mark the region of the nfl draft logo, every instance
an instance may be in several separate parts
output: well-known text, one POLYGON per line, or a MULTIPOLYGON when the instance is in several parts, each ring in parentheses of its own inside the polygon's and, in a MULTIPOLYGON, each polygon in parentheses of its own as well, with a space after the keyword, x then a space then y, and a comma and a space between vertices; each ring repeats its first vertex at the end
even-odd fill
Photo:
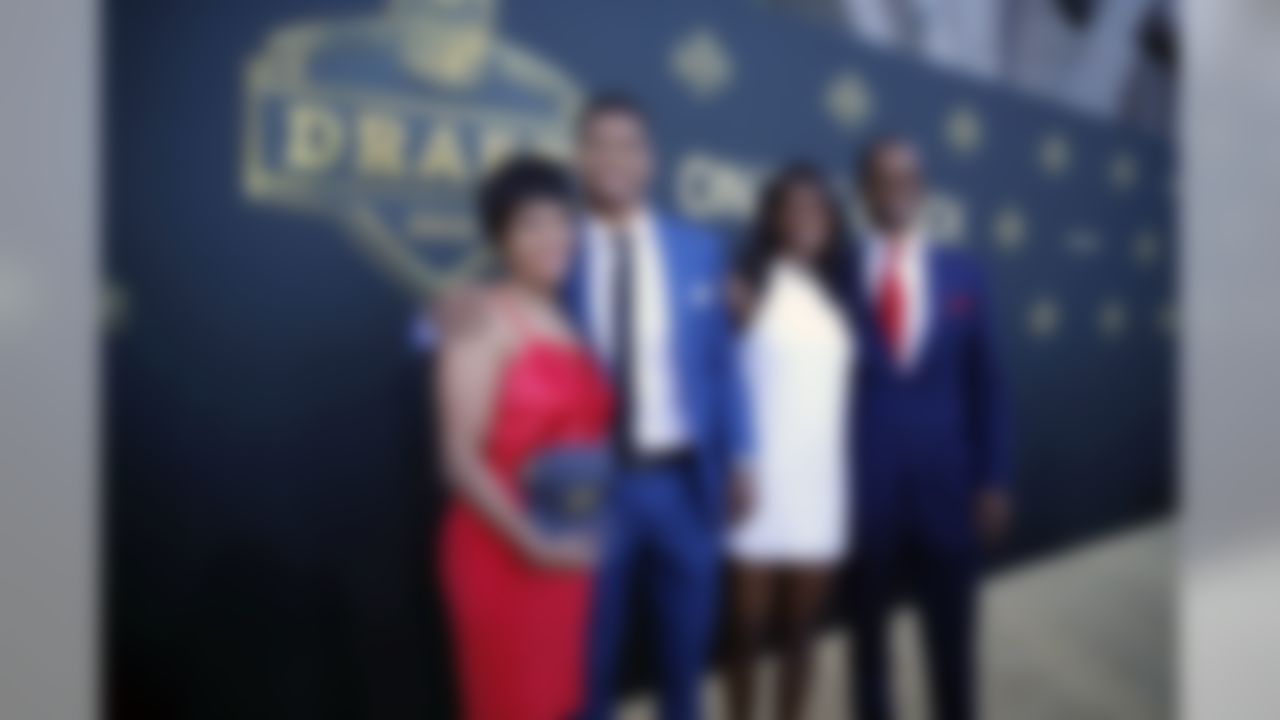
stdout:
POLYGON ((475 273, 486 261, 472 218, 472 190, 484 173, 517 150, 564 158, 568 151, 571 125, 582 99, 576 85, 558 69, 497 34, 499 0, 391 0, 384 14, 362 19, 295 23, 274 33, 247 68, 242 169, 244 191, 252 202, 314 214, 341 223, 370 257, 413 292, 426 294, 451 280, 475 273))

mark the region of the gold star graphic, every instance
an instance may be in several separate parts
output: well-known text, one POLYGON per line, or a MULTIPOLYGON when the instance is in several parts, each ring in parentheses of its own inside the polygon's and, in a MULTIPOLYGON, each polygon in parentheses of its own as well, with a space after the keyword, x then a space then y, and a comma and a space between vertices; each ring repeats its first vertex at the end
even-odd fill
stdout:
POLYGON ((1108 339, 1117 339, 1124 335, 1128 328, 1129 320, 1129 311, 1122 301, 1115 299, 1111 299, 1104 302, 1099 306, 1097 319, 1099 334, 1108 339))
POLYGON ((874 112, 875 103, 873 94, 861 75, 853 71, 844 71, 835 76, 827 86, 824 99, 824 106, 828 115, 836 125, 846 130, 855 130, 865 125, 874 112))
POLYGON ((1147 229, 1138 233, 1134 239, 1132 250, 1134 262, 1141 268, 1151 268, 1160 260, 1161 251, 1159 240, 1154 230, 1147 229))
POLYGON ((1156 329, 1166 335, 1172 336, 1177 333, 1179 320, 1177 312, 1173 305, 1166 303, 1156 312, 1156 329))
POLYGON ((1108 170, 1108 176, 1113 189, 1119 192, 1131 190, 1136 186, 1139 178, 1139 167, 1136 157, 1131 153, 1126 151, 1118 153, 1112 158, 1108 170))
POLYGON ((117 282, 109 281, 103 285, 101 299, 100 320, 108 332, 113 333, 125 327, 129 319, 132 306, 130 295, 125 287, 117 282))
POLYGON ((670 68, 675 76, 693 96, 706 100, 712 99, 726 91, 733 81, 735 72, 732 58, 724 43, 714 31, 706 28, 698 28, 684 35, 674 46, 670 59, 670 68))
POLYGON ((1007 253, 1013 253, 1021 249, 1026 243, 1028 232, 1028 223, 1022 211, 1014 206, 1006 206, 995 214, 992 226, 992 231, 997 247, 1007 253))
POLYGON ((944 121, 944 136, 948 145, 956 154, 968 156, 974 154, 982 145, 984 138, 984 130, 981 118, 974 109, 966 105, 961 105, 952 110, 944 121))
POLYGON ((1027 332, 1035 339, 1047 340, 1057 336, 1062 320, 1060 306, 1054 298, 1047 296, 1042 296, 1029 304, 1026 313, 1027 332))
POLYGON ((1088 228, 1077 228, 1067 233, 1064 238, 1064 245, 1068 253, 1079 258, 1095 257, 1101 250, 1101 240, 1097 232, 1088 228))
POLYGON ((1070 142, 1062 133, 1054 132, 1049 134, 1041 141, 1038 151, 1038 158, 1041 169, 1047 176, 1056 177, 1063 175, 1070 167, 1072 160, 1072 150, 1070 142))

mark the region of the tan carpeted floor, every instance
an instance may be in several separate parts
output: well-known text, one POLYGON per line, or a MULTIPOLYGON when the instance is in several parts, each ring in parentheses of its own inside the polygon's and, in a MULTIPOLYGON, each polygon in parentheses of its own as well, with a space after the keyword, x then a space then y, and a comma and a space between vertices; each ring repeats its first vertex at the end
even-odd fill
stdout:
MULTIPOLYGON (((985 588, 983 661, 984 667, 983 696, 985 720, 1164 720, 1171 717, 1174 639, 1172 586, 1174 567, 1173 530, 1168 522, 1114 536, 992 578, 985 588)), ((848 719, 845 642, 842 632, 822 638, 810 717, 814 720, 848 719)), ((908 609, 900 613, 895 627, 901 720, 928 720, 915 615, 908 609)), ((704 692, 709 720, 724 718, 718 679, 708 679, 704 692)), ((623 707, 622 720, 654 718, 651 702, 642 698, 623 707)), ((770 708, 768 682, 764 684, 760 708, 770 708)), ((761 660, 767 674, 768 658, 761 660)))

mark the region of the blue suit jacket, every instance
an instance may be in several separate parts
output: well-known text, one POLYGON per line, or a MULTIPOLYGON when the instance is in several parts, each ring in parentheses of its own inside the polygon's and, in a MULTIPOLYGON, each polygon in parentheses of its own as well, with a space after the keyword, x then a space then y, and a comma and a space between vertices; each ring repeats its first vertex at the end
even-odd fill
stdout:
MULTIPOLYGON (((751 456, 751 434, 731 323, 725 300, 726 267, 720 239, 705 230, 668 215, 658 214, 655 221, 668 292, 667 301, 673 335, 675 379, 698 461, 697 496, 709 522, 718 524, 723 510, 725 483, 733 461, 751 456)), ((565 290, 565 301, 571 317, 583 337, 590 337, 591 301, 587 290, 585 242, 579 242, 565 290)))
POLYGON ((864 351, 857 384, 855 433, 860 547, 871 550, 897 538, 906 527, 944 544, 966 543, 972 538, 974 490, 985 485, 1003 485, 1008 483, 1010 435, 1005 384, 994 329, 993 309, 982 270, 976 260, 958 250, 930 247, 926 257, 929 322, 916 367, 906 375, 893 365, 876 323, 862 273, 856 267, 850 300, 864 351))

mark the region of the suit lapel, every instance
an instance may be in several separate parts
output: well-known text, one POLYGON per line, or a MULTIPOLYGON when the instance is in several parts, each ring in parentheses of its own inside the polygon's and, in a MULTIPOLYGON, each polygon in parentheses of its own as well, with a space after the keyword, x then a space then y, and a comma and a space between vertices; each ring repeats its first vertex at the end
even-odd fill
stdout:
POLYGON ((580 226, 576 239, 562 297, 566 311, 579 336, 588 347, 595 347, 595 339, 592 335, 591 316, 589 293, 590 284, 589 267, 589 245, 585 223, 580 226))
POLYGON ((858 261, 853 270, 854 276, 851 285, 853 297, 850 299, 860 336, 863 340, 870 358, 879 363, 890 363, 879 326, 875 317, 874 303, 868 270, 870 264, 869 251, 867 245, 860 245, 857 253, 858 261))
POLYGON ((690 423, 690 430, 696 436, 702 425, 700 419, 702 403, 699 399, 699 389, 702 385, 697 350, 699 344, 690 308, 691 296, 701 278, 693 276, 694 265, 688 256, 690 249, 677 224, 664 216, 655 214, 654 219, 658 253, 666 291, 665 308, 670 336, 669 351, 674 372, 673 382, 680 402, 690 423))
POLYGON ((683 370, 686 366, 685 359, 682 355, 690 345, 686 340, 687 324, 687 314, 684 310, 685 290, 691 286, 686 276, 689 263, 684 262, 683 254, 685 250, 674 225, 666 217, 654 214, 654 230, 657 241, 658 260, 660 264, 664 280, 666 295, 665 309, 673 342, 672 352, 677 353, 676 361, 683 370))
POLYGON ((925 257, 921 267, 924 277, 920 279, 926 291, 924 300, 925 304, 923 321, 924 325, 916 366, 917 371, 925 366, 931 355, 941 331, 940 323, 945 319, 944 312, 945 280, 942 276, 942 265, 940 261, 940 255, 930 243, 924 247, 925 257))

